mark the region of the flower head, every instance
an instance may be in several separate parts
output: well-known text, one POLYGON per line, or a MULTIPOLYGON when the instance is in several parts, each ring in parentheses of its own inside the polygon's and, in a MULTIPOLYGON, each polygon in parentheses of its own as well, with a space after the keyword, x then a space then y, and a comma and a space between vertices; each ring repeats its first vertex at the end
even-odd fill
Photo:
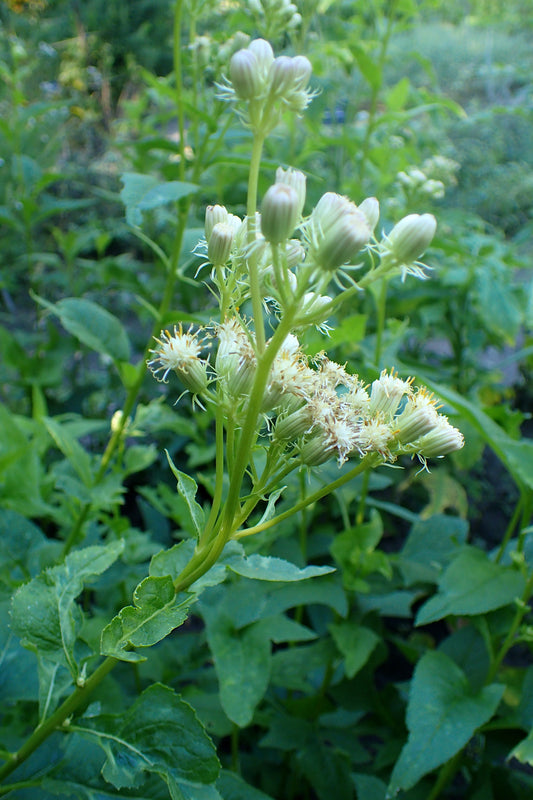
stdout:
POLYGON ((172 371, 178 375, 184 385, 194 394, 202 394, 208 388, 207 363, 198 356, 205 347, 205 341, 198 338, 200 331, 192 333, 190 329, 184 333, 181 323, 178 327, 174 326, 173 334, 166 330, 161 331, 160 338, 156 338, 157 347, 148 351, 154 355, 146 363, 158 381, 167 382, 167 375, 172 371), (158 373, 162 373, 161 378, 158 373))

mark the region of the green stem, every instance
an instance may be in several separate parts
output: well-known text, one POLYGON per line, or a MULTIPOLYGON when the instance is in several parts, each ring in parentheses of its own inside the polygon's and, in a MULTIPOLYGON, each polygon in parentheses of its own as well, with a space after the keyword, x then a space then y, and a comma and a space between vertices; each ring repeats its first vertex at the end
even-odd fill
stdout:
POLYGON ((383 459, 377 453, 372 453, 367 455, 351 470, 332 482, 323 487, 299 502, 294 506, 279 515, 253 527, 237 531, 232 537, 236 539, 240 539, 267 529, 283 521, 299 511, 316 502, 345 484, 364 471, 376 468, 383 459))
POLYGON ((377 323, 375 348, 374 361, 379 370, 381 366, 383 339, 383 335, 385 326, 386 312, 386 301, 388 282, 387 278, 383 277, 380 282, 380 284, 376 289, 377 294, 376 301, 377 323))
POLYGON ((523 509, 524 501, 524 496, 522 492, 516 505, 512 516, 507 527, 495 559, 496 563, 500 562, 508 544, 511 539, 523 509))
POLYGON ((506 655, 515 643, 515 638, 524 617, 530 610, 528 604, 533 592, 533 571, 526 584, 522 597, 518 602, 518 606, 512 623, 496 657, 493 661, 487 676, 486 684, 490 684, 495 678, 506 655))
POLYGON ((7 777, 39 747, 55 730, 61 726, 64 722, 90 695, 93 691, 118 662, 115 658, 107 657, 84 684, 76 689, 56 710, 50 717, 34 730, 33 734, 29 737, 19 751, 11 756, 0 770, 0 781, 7 777))
POLYGON ((439 771, 436 781, 432 789, 427 798, 427 800, 436 800, 444 789, 450 782, 459 768, 462 758, 462 749, 458 753, 443 765, 439 771))
POLYGON ((371 94, 368 121, 364 139, 361 148, 361 154, 359 164, 359 179, 362 186, 365 173, 369 154, 372 135, 376 126, 379 96, 382 88, 384 73, 384 69, 388 46, 393 29, 395 16, 394 12, 395 0, 391 0, 387 18, 387 22, 374 72, 375 78, 371 87, 371 94))
MULTIPOLYGON (((249 172, 247 206, 248 245, 252 246, 255 241, 255 235, 258 179, 264 138, 264 134, 256 133, 254 137, 249 172)), ((260 289, 256 255, 252 250, 247 259, 249 274, 249 280, 253 314, 257 351, 259 356, 263 353, 265 346, 265 339, 262 296, 260 289)))

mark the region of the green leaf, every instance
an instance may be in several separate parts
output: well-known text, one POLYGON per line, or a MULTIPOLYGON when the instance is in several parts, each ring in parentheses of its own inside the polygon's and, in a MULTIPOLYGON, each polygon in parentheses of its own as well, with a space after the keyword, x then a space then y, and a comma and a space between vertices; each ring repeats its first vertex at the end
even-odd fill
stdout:
POLYGON ((385 93, 385 102, 389 109, 393 111, 401 111, 405 106, 409 95, 411 84, 407 77, 403 77, 385 93))
POLYGON ((211 606, 202 603, 202 611, 206 625, 207 639, 212 653, 219 682, 221 705, 227 716, 240 727, 244 727, 251 722, 256 707, 263 697, 269 685, 271 657, 271 647, 268 632, 263 625, 259 622, 237 630, 231 617, 219 603, 211 606))
POLYGON ((444 400, 463 415, 481 435, 486 443, 491 447, 507 468, 517 483, 524 483, 528 488, 533 489, 533 441, 523 439, 518 441, 511 438, 508 434, 477 406, 449 388, 431 381, 422 374, 417 375, 440 399, 444 400))
POLYGON ((478 729, 491 719, 502 697, 505 687, 497 684, 487 686, 477 693, 473 693, 464 674, 452 660, 440 652, 428 652, 420 660, 413 675, 406 718, 409 735, 408 739, 393 770, 387 796, 391 798, 399 791, 410 789, 425 775, 446 762, 464 747, 478 729))
POLYGON ((381 69, 363 49, 360 45, 353 45, 352 51, 357 63, 357 65, 361 73, 369 85, 374 90, 378 90, 381 85, 382 77, 381 69))
POLYGON ((244 577, 257 580, 290 582, 303 580, 327 574, 335 571, 334 567, 322 566, 308 566, 302 569, 291 563, 280 558, 264 556, 253 554, 239 562, 228 565, 231 570, 244 577))
POLYGON ((378 636, 371 630, 352 621, 348 620, 330 625, 330 631, 337 646, 345 658, 345 664, 344 666, 346 675, 350 680, 364 665, 380 640, 378 636))
POLYGON ((194 600, 194 595, 181 593, 176 595, 172 579, 168 575, 160 577, 148 577, 139 583, 133 594, 134 605, 123 608, 102 631, 101 642, 101 654, 132 662, 145 661, 146 657, 127 648, 134 647, 148 647, 160 641, 187 619, 189 607, 194 600))
POLYGON ((320 741, 314 741, 303 747, 296 755, 298 764, 315 791, 319 800, 331 800, 332 796, 337 800, 353 800, 354 793, 350 770, 350 761, 325 743, 320 741), (334 786, 334 795, 332 791, 334 786))
POLYGON ((121 540, 102 546, 92 546, 70 553, 61 565, 47 570, 31 581, 18 589, 13 598, 11 613, 11 627, 20 637, 25 646, 38 651, 52 660, 61 660, 64 656, 73 677, 78 678, 78 671, 74 655, 74 645, 81 626, 82 616, 80 607, 74 602, 90 579, 103 573, 120 555, 125 545, 121 540))
POLYGON ((442 570, 457 553, 460 548, 465 544, 468 532, 468 523, 463 519, 444 514, 436 514, 427 519, 417 521, 413 526, 398 558, 398 566, 401 571, 407 586, 417 582, 436 583, 442 570))
POLYGON ((146 689, 125 714, 86 719, 87 727, 73 726, 74 730, 99 744, 107 756, 102 772, 105 779, 118 789, 137 786, 146 772, 159 774, 171 788, 180 780, 203 784, 211 784, 217 779, 220 767, 214 746, 190 705, 183 700, 169 688, 160 684, 154 684, 146 689))
POLYGON ((7 509, 0 509, 0 528, 2 539, 2 545, 0 549, 0 575, 6 583, 13 583, 30 578, 30 557, 39 549, 47 543, 47 539, 38 527, 25 517, 14 511, 7 509))
POLYGON ((438 593, 422 606, 417 616, 416 625, 424 625, 438 620, 450 615, 471 615, 482 614, 512 603, 522 595, 525 586, 524 577, 513 568, 493 563, 483 551, 475 548, 465 547, 446 569, 439 583, 438 593))
POLYGON ((307 693, 316 691, 321 684, 327 664, 337 656, 336 649, 332 641, 328 638, 324 638, 312 644, 298 645, 288 649, 275 652, 272 658, 272 684, 284 688, 307 693))
POLYGON ((171 469, 177 480, 177 486, 178 492, 185 502, 187 506, 192 527, 192 532, 198 537, 203 530, 205 523, 205 516, 203 508, 197 503, 195 499, 198 489, 197 485, 193 478, 177 469, 169 455, 168 451, 165 451, 171 469))
POLYGON ((273 800, 270 796, 246 783, 238 774, 226 770, 222 770, 216 784, 224 800, 273 800))
POLYGON ((112 314, 92 301, 80 298, 66 298, 53 305, 37 295, 32 294, 35 300, 45 307, 59 318, 64 328, 87 346, 97 352, 107 355, 116 362, 129 360, 130 354, 130 346, 127 334, 120 321, 112 314))
POLYGON ((515 758, 521 762, 533 767, 533 731, 531 731, 527 737, 521 741, 519 743, 508 756, 509 759, 515 758))
POLYGON ((133 226, 141 226, 143 217, 143 211, 151 210, 176 201, 196 192, 199 188, 194 184, 176 181, 161 183, 153 176, 128 172, 121 176, 123 187, 120 196, 126 208, 126 221, 133 226))
POLYGON ((59 449, 68 460, 86 487, 89 487, 93 482, 93 475, 90 456, 69 431, 66 425, 60 423, 55 420, 48 417, 43 417, 42 420, 48 432, 59 449))

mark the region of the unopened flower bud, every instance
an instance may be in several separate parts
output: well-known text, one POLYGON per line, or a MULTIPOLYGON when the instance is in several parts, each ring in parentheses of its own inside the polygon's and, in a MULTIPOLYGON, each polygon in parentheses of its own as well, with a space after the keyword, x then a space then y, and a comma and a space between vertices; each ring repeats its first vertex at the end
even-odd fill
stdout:
POLYGON ((214 265, 224 265, 228 260, 233 244, 235 232, 231 224, 223 222, 219 222, 213 227, 208 245, 208 257, 210 262, 214 265))
POLYGON ((292 59, 293 63, 293 68, 295 83, 295 89, 300 90, 305 90, 309 82, 312 72, 312 66, 309 60, 304 56, 297 56, 292 59))
POLYGON ((360 251, 368 242, 371 235, 371 231, 365 216, 354 205, 354 210, 343 216, 331 225, 320 243, 314 255, 316 262, 325 270, 332 271, 345 264, 351 262, 360 251))
POLYGON ((285 256, 288 270, 294 269, 304 261, 305 257, 305 251, 299 239, 291 239, 286 243, 285 250, 285 256))
POLYGON ((283 96, 294 88, 295 76, 295 72, 294 59, 287 56, 280 56, 275 59, 271 65, 269 72, 270 91, 272 95, 278 97, 283 96))
POLYGON ((270 67, 274 60, 274 55, 273 50, 269 42, 263 39, 256 39, 251 42, 248 47, 248 51, 252 52, 256 59, 258 70, 262 83, 266 84, 268 74, 269 74, 270 67))
POLYGON ((318 466, 324 463, 333 457, 335 453, 335 448, 333 444, 328 442, 323 435, 317 435, 306 440, 302 445, 300 449, 300 457, 303 464, 310 467, 318 466))
POLYGON ((215 225, 219 223, 226 223, 228 220, 228 212, 226 208, 220 205, 210 205, 206 207, 205 220, 205 233, 206 241, 209 243, 212 231, 215 225))
POLYGON ((230 78, 235 93, 240 99, 247 100, 255 98, 261 93, 262 83, 260 71, 257 59, 253 52, 249 49, 241 49, 234 54, 231 59, 229 68, 230 78))
POLYGON ((261 230, 266 240, 273 244, 278 244, 287 240, 294 230, 299 218, 299 199, 296 190, 284 183, 276 183, 268 189, 263 199, 261 210, 261 230))
POLYGON ((306 195, 306 176, 300 171, 289 168, 288 170, 284 170, 280 166, 276 171, 276 183, 281 184, 286 184, 292 187, 297 192, 298 198, 298 214, 301 215, 304 207, 306 195))
POLYGON ((387 250, 399 264, 407 264, 415 262, 422 256, 434 237, 437 225, 435 217, 427 213, 422 215, 414 214, 409 215, 400 220, 387 237, 387 250))
POLYGON ((379 201, 374 197, 368 197, 359 204, 358 208, 364 215, 372 232, 375 228, 379 219, 379 215, 380 211, 379 206, 379 201))

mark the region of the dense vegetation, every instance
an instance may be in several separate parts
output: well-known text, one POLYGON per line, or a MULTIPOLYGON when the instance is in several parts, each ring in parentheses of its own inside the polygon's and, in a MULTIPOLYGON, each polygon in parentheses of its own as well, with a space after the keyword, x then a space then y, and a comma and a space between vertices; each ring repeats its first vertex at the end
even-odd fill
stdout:
POLYGON ((527 799, 533 791, 533 687, 531 599, 533 595, 533 388, 533 138, 533 12, 529 1, 378 0, 363 6, 350 0, 201 0, 10 0, 0 3, 0 532, 1 796, 197 800, 527 799))

